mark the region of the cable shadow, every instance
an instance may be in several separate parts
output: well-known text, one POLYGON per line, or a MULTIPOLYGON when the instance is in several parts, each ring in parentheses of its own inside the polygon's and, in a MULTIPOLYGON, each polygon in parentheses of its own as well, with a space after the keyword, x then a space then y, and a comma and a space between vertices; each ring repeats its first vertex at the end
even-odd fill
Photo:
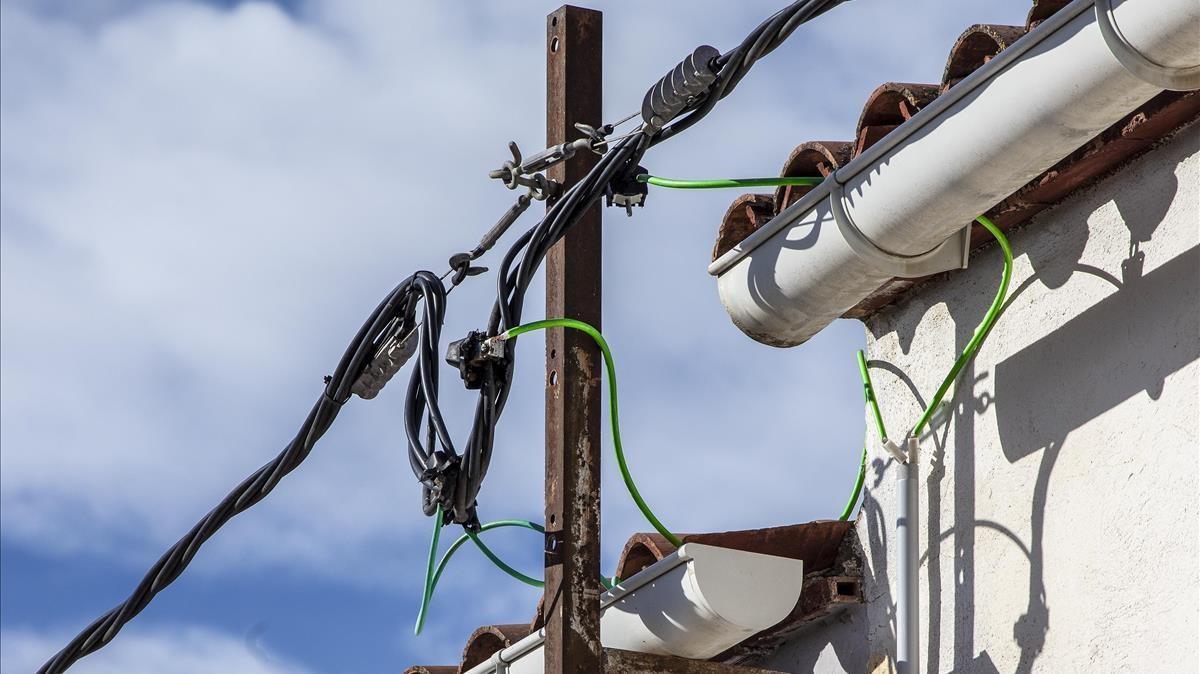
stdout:
MULTIPOLYGON (((954 443, 954 524, 942 532, 943 496, 939 485, 945 471, 935 462, 925 488, 929 507, 926 532, 942 531, 938 542, 952 537, 954 554, 953 664, 942 663, 943 563, 937 542, 931 544, 924 559, 928 581, 927 671, 990 672, 998 671, 986 649, 978 650, 974 619, 976 604, 976 532, 981 528, 995 529, 1019 547, 1028 562, 1028 601, 1024 611, 1012 624, 1012 636, 1020 652, 1014 671, 1023 674, 1036 670, 1051 628, 1050 589, 1046 585, 1045 531, 1052 475, 1070 434, 1131 397, 1142 393, 1157 401, 1169 376, 1200 358, 1200 300, 1195 270, 1200 269, 1200 247, 1192 247, 1147 273, 1139 246, 1156 230, 1167 209, 1162 205, 1143 210, 1130 207, 1120 195, 1113 197, 1131 233, 1129 256, 1120 262, 1121 278, 1079 259, 1087 241, 1087 216, 1049 223, 1063 234, 1024 250, 1036 272, 1011 291, 1003 307, 1006 312, 1038 281, 1052 294, 1073 292, 1066 283, 1078 273, 1097 277, 1116 291, 1081 311, 977 377, 974 363, 969 363, 953 393, 954 443), (1041 451, 1029 503, 1030 541, 1027 545, 1001 523, 980 521, 976 516, 977 471, 974 416, 994 407, 1003 458, 1013 464, 1041 451), (991 376, 993 393, 973 391, 991 376)), ((982 303, 951 303, 957 347, 964 345, 983 310, 982 303)), ((873 361, 870 366, 893 373, 916 397, 918 393, 910 378, 889 362, 873 361)), ((876 337, 896 329, 896 318, 878 323, 876 337)), ((1176 188, 1173 174, 1163 182, 1169 204, 1176 188)), ((903 321, 919 321, 920 307, 904 314, 903 321)))

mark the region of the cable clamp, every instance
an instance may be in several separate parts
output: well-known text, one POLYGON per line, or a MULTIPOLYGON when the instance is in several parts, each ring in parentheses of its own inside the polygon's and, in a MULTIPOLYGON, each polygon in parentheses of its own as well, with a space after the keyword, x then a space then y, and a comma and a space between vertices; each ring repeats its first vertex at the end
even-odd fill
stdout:
POLYGON ((606 188, 606 205, 620 207, 626 210, 627 216, 631 217, 634 207, 643 207, 648 193, 648 184, 637 180, 637 176, 647 174, 646 169, 638 165, 632 173, 626 173, 613 178, 606 188))
POLYGON ((472 331, 464 338, 450 343, 445 358, 446 362, 458 369, 467 389, 475 390, 481 388, 485 380, 499 378, 508 362, 504 339, 490 339, 483 331, 472 331))
POLYGON ((1110 51, 1120 64, 1133 76, 1145 82, 1167 90, 1178 91, 1186 91, 1200 88, 1200 64, 1186 67, 1176 67, 1166 66, 1151 60, 1134 47, 1116 25, 1113 14, 1112 0, 1095 0, 1094 7, 1097 23, 1103 38, 1110 51))
POLYGON ((432 516, 437 512, 438 504, 442 507, 444 526, 455 522, 472 531, 478 531, 480 526, 474 501, 463 510, 458 509, 455 505, 461 477, 461 456, 441 450, 432 453, 425 468, 419 477, 419 481, 422 486, 422 510, 425 515, 432 516))
POLYGON ((909 278, 918 278, 938 273, 967 267, 970 249, 970 226, 965 227, 928 251, 915 255, 906 255, 887 250, 870 239, 855 225, 847 210, 844 185, 835 179, 832 184, 829 196, 829 206, 838 229, 846 243, 857 256, 880 271, 894 277, 909 278))

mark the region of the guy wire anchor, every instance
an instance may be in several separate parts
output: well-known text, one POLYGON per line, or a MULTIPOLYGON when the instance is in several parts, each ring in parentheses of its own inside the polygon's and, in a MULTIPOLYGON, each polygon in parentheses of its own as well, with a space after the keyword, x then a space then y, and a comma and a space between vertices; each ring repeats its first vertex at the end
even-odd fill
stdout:
POLYGON ((450 258, 449 265, 455 272, 452 282, 456 286, 468 276, 478 275, 487 271, 487 267, 473 267, 470 263, 485 254, 530 205, 533 200, 544 200, 557 194, 562 187, 559 183, 545 176, 543 171, 554 165, 572 158, 580 149, 586 149, 602 155, 607 151, 607 136, 615 128, 610 123, 598 129, 578 122, 575 126, 585 137, 557 145, 543 150, 528 158, 523 158, 516 141, 510 141, 508 146, 513 158, 504 162, 500 168, 490 172, 488 177, 502 181, 510 191, 522 185, 528 189, 483 237, 477 246, 470 251, 456 254, 450 258))
POLYGON ((524 159, 515 141, 510 141, 508 147, 513 156, 513 160, 505 161, 502 167, 489 173, 490 178, 501 180, 509 189, 514 189, 519 185, 529 187, 532 199, 543 200, 557 193, 560 186, 557 182, 547 178, 540 173, 553 166, 572 157, 579 151, 586 149, 602 156, 607 150, 607 137, 613 130, 614 126, 610 124, 603 125, 598 129, 586 124, 576 123, 574 127, 586 137, 559 144, 545 149, 524 159))

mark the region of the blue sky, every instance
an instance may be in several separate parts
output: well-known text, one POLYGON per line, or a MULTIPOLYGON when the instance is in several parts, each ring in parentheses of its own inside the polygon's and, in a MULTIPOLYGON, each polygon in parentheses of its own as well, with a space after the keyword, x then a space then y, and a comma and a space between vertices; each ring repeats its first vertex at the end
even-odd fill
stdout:
MULTIPOLYGON (((0 665, 6 671, 31 671, 95 616, 121 601, 155 558, 228 490, 288 441, 361 318, 397 280, 422 267, 440 271, 451 253, 471 246, 511 202, 512 194, 486 178, 514 139, 531 152, 542 138, 544 17, 557 3, 285 2, 1 1, 0 216, 2 325, 0 363, 0 665)), ((479 624, 528 621, 538 593, 509 580, 468 549, 456 558, 437 595, 424 636, 411 636, 429 524, 404 457, 400 386, 369 402, 354 400, 308 461, 269 498, 222 529, 186 572, 107 648, 77 664, 78 672, 372 672, 456 661, 466 635, 479 624)), ((719 219, 735 194, 656 193, 632 219, 611 210, 605 220, 605 330, 621 370, 623 435, 639 485, 660 516, 677 532, 755 527, 834 517, 845 499, 857 461, 864 421, 852 353, 863 341, 859 324, 841 320, 802 348, 779 351, 748 340, 729 323, 705 269, 719 219)), ((653 151, 645 163, 657 174, 685 177, 775 175, 792 146, 807 139, 850 139, 864 98, 883 81, 937 82, 952 40, 971 23, 1022 23, 1029 4, 1021 0, 853 0, 795 34, 699 127, 653 151)), ((646 87, 701 42, 728 49, 782 2, 701 2, 702 12, 631 0, 604 2, 606 119, 637 110, 646 87)), ((485 518, 541 517, 541 345, 535 337, 522 339, 522 359, 481 505, 485 518)), ((605 465, 604 564, 610 570, 629 532, 646 529, 609 462, 605 465)), ((488 276, 453 293, 445 335, 453 339, 484 323, 494 287, 488 276)), ((498 533, 493 542, 520 569, 538 569, 540 540, 517 530, 498 533)), ((465 433, 473 398, 449 385, 444 404, 453 428, 465 433)))

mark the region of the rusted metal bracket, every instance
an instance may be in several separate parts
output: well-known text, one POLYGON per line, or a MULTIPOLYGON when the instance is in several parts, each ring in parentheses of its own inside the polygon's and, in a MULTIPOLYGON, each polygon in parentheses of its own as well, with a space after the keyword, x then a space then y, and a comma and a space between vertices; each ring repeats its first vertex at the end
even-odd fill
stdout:
POLYGON ((603 653, 604 673, 609 674, 783 674, 776 670, 706 661, 692 660, 670 656, 648 654, 609 648, 604 648, 603 653))
MULTIPOLYGON (((545 626, 544 673, 601 672, 600 617, 600 464, 601 430, 600 351, 587 335, 558 328, 546 332, 546 422, 545 522, 546 536, 545 584, 543 600, 545 626)), ((546 53, 547 92, 546 119, 548 148, 583 137, 575 124, 601 125, 602 78, 602 13, 565 5, 547 16, 546 53)), ((599 327, 601 315, 601 216, 599 204, 590 207, 550 251, 546 261, 546 317, 572 317, 599 327)), ((580 152, 548 168, 549 177, 561 184, 564 192, 585 176, 599 158, 593 152, 580 152)))

